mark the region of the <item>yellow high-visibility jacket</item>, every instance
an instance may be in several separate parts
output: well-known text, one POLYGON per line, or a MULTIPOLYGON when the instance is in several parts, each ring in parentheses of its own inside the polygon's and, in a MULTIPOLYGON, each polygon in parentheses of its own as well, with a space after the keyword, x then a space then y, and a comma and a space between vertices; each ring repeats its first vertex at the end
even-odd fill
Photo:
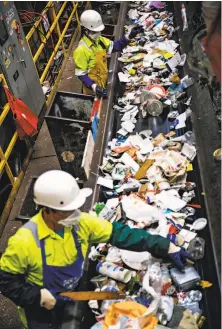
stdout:
POLYGON ((110 40, 102 36, 101 35, 95 43, 93 43, 89 38, 88 40, 87 36, 83 36, 78 47, 75 50, 73 54, 73 59, 75 63, 75 72, 76 76, 81 76, 89 73, 91 69, 95 66, 96 62, 96 53, 103 50, 103 48, 100 42, 101 40, 102 44, 106 47, 107 54, 111 54, 112 53, 113 45, 113 41, 110 40))
MULTIPOLYGON (((26 276, 26 281, 41 286, 43 285, 43 275, 41 249, 37 245, 31 231, 27 228, 21 227, 16 233, 16 234, 9 239, 7 248, 0 261, 0 269, 11 274, 22 274, 26 276)), ((38 225, 38 238, 41 239, 45 238, 45 248, 48 265, 59 266, 68 265, 74 262, 77 256, 77 251, 74 242, 72 232, 71 233, 72 228, 68 227, 64 227, 64 238, 63 238, 49 228, 45 223, 42 217, 42 211, 41 211, 30 220, 34 222, 38 225)), ((89 243, 97 243, 109 241, 112 231, 112 224, 102 219, 90 215, 86 213, 82 213, 79 223, 79 228, 77 232, 81 245, 84 258, 86 255, 89 243)))

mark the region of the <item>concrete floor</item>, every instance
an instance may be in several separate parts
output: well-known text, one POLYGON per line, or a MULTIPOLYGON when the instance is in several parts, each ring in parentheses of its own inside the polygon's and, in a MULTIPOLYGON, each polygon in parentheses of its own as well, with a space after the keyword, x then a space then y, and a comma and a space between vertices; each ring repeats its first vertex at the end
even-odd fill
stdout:
MULTIPOLYGON (((0 253, 4 252, 9 238, 21 227, 22 223, 19 221, 15 221, 16 215, 19 214, 28 189, 30 185, 32 178, 39 175, 44 172, 51 169, 60 169, 60 167, 50 135, 46 123, 44 121, 35 145, 33 154, 23 181, 17 195, 7 223, 0 241, 0 253)), ((1 313, 0 329, 22 329, 23 327, 19 319, 17 309, 14 303, 0 294, 0 315, 1 313)), ((82 83, 74 76, 74 65, 72 57, 72 54, 78 43, 78 37, 77 40, 74 44, 73 49, 67 61, 58 89, 64 91, 81 93, 82 87, 82 83)))

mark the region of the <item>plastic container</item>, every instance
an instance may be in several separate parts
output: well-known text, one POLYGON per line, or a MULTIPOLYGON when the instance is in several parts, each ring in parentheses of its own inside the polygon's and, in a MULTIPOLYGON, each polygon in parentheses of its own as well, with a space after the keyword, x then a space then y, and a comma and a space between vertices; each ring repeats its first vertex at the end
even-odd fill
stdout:
POLYGON ((170 274, 168 269, 164 264, 161 268, 161 287, 162 293, 166 293, 167 289, 172 285, 172 282, 170 274))
POLYGON ((155 95, 151 92, 147 90, 144 90, 141 95, 140 98, 141 103, 145 103, 143 102, 150 100, 155 100, 155 95))
POLYGON ((154 263, 149 269, 148 274, 149 272, 149 282, 150 286, 154 289, 156 293, 160 293, 161 291, 162 276, 161 272, 160 263, 154 263))
POLYGON ((167 323, 167 315, 166 314, 162 312, 158 312, 157 315, 158 320, 160 324, 165 326, 167 323))
POLYGON ((95 277, 90 280, 90 282, 92 282, 95 286, 97 288, 102 289, 102 287, 108 284, 108 278, 102 275, 99 275, 95 277))
POLYGON ((104 261, 100 262, 99 262, 96 268, 96 269, 99 273, 107 276, 113 279, 124 283, 128 283, 134 275, 134 272, 126 269, 122 267, 118 266, 113 263, 104 261))
POLYGON ((147 105, 147 110, 150 115, 155 116, 159 116, 163 111, 163 106, 161 102, 157 100, 154 100, 150 101, 147 105))
POLYGON ((195 237, 190 243, 189 245, 188 252, 190 253, 194 260, 198 260, 203 258, 204 257, 205 247, 205 240, 203 238, 199 237, 195 237))
POLYGON ((177 99, 176 94, 174 94, 172 95, 170 101, 171 99, 171 105, 173 109, 176 109, 178 107, 178 103, 177 99))

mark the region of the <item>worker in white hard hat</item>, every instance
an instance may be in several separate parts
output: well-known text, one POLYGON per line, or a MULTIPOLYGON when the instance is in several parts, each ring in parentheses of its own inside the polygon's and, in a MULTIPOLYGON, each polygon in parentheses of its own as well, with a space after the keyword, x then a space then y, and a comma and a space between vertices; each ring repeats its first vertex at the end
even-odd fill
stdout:
POLYGON ((82 37, 73 55, 75 66, 75 73, 82 82, 83 84, 83 94, 94 94, 99 97, 106 96, 107 92, 106 85, 108 77, 107 58, 107 54, 120 51, 128 44, 131 39, 135 38, 137 34, 143 31, 142 26, 137 26, 132 29, 128 35, 124 35, 120 40, 114 42, 102 36, 101 33, 105 27, 103 23, 101 15, 96 10, 85 10, 80 17, 81 28, 82 26, 82 37))
POLYGON ((73 308, 72 300, 61 296, 60 292, 74 291, 83 273, 83 263, 90 243, 102 243, 106 242, 121 249, 126 249, 136 251, 148 251, 156 257, 169 257, 179 269, 183 269, 183 261, 191 256, 184 250, 178 247, 162 236, 149 234, 145 230, 133 229, 118 222, 111 223, 107 221, 80 211, 79 208, 83 206, 87 198, 91 193, 91 189, 80 189, 76 181, 69 173, 58 170, 53 170, 42 174, 36 181, 34 188, 34 202, 42 208, 33 218, 23 226, 9 239, 7 248, 0 261, 0 290, 3 295, 9 298, 20 307, 20 312, 24 325, 31 329, 44 329, 48 328, 57 329, 61 328, 66 310, 68 306, 73 308))

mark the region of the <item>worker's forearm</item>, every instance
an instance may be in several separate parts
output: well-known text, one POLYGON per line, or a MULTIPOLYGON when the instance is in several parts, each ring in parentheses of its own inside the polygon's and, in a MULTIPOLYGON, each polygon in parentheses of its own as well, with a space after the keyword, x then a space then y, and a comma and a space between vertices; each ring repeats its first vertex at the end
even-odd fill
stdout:
POLYGON ((6 297, 10 299, 17 305, 26 308, 33 305, 40 305, 40 290, 41 288, 37 286, 26 282, 24 276, 22 275, 17 275, 13 274, 0 270, 0 290, 2 294, 6 297))
POLYGON ((167 256, 170 242, 165 238, 158 235, 152 235, 143 230, 139 229, 132 229, 128 226, 117 222, 112 224, 113 226, 113 230, 110 238, 109 243, 121 249, 125 249, 133 251, 139 251, 137 252, 147 251, 151 253, 152 255, 157 257, 162 258, 167 256))
POLYGON ((129 42, 129 41, 125 35, 122 38, 116 41, 114 41, 113 46, 112 52, 115 53, 113 52, 118 52, 122 50, 125 46, 126 47, 129 42))
POLYGON ((91 87, 92 89, 92 85, 96 83, 91 79, 90 79, 88 75, 86 74, 87 75, 78 76, 78 77, 85 86, 90 89, 91 87))

